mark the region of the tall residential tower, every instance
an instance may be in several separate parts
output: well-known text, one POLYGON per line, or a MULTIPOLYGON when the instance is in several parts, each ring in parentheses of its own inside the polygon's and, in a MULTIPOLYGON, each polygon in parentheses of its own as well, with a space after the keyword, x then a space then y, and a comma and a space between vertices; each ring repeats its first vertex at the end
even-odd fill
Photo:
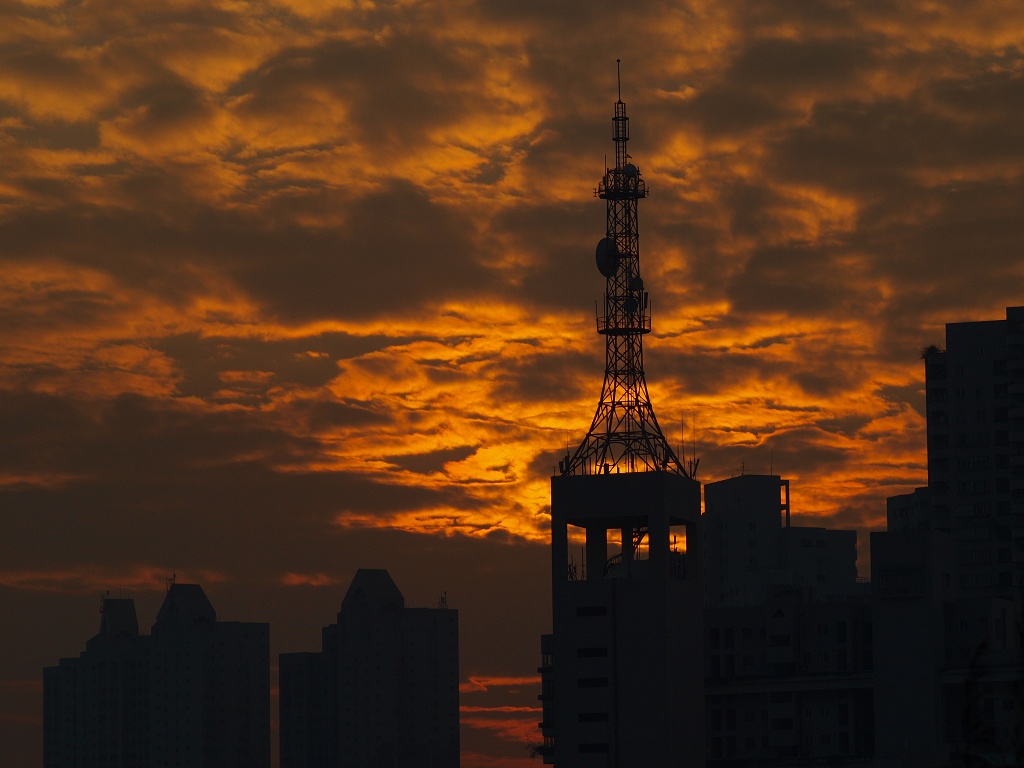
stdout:
POLYGON ((280 735, 282 768, 459 768, 458 611, 447 607, 445 598, 438 608, 409 608, 386 569, 358 569, 341 605, 336 623, 323 628, 320 653, 280 653, 280 735))
POLYGON ((140 635, 133 600, 107 597, 102 602, 100 630, 78 657, 61 659, 58 665, 44 669, 44 765, 48 768, 107 768, 135 766, 150 768, 270 768, 270 696, 269 625, 265 623, 220 621, 200 585, 171 582, 150 635, 140 635))
POLYGON ((871 533, 874 610, 876 755, 879 768, 970 763, 973 755, 984 755, 986 764, 1013 764, 1024 751, 1024 709, 1020 695, 1024 669, 1024 647, 1022 631, 1024 572, 1024 307, 1008 307, 1005 320, 947 323, 945 349, 930 347, 924 350, 928 444, 928 487, 888 500, 888 531, 871 533))
POLYGON ((542 638, 543 761, 564 768, 579 766, 704 766, 704 731, 702 550, 700 544, 700 485, 694 477, 695 466, 683 466, 668 443, 654 415, 643 368, 642 338, 651 331, 650 303, 639 264, 638 202, 649 193, 640 172, 627 153, 628 119, 620 93, 612 116, 615 166, 606 170, 595 194, 606 202, 606 230, 596 249, 597 266, 606 281, 602 314, 597 317, 597 332, 606 339, 606 364, 603 388, 592 425, 574 454, 566 453, 551 483, 553 633, 542 638))

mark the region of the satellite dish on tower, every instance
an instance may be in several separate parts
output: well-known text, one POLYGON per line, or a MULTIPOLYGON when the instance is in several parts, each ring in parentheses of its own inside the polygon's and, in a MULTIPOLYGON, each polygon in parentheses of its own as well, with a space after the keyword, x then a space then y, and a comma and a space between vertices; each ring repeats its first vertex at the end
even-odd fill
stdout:
POLYGON ((627 163, 623 169, 624 174, 627 179, 636 179, 639 173, 638 167, 631 163, 627 163))
POLYGON ((619 252, 616 244, 613 239, 605 237, 600 240, 596 248, 596 260, 597 266, 602 275, 608 278, 614 277, 618 270, 619 264, 619 252))

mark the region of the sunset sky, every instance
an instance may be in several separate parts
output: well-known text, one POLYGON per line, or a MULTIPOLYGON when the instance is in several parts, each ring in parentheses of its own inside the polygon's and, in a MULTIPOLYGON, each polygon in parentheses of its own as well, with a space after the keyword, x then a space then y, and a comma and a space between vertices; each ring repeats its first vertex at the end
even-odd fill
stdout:
MULTIPOLYGON (((13 766, 41 767, 41 668, 78 653, 98 627, 100 593, 134 596, 147 632, 169 576, 202 584, 222 619, 271 621, 272 652, 316 650, 357 567, 387 567, 411 606, 435 605, 443 592, 460 613, 464 768, 525 768, 538 719, 539 635, 551 628, 547 542, 549 478, 559 456, 582 439, 599 397, 605 347, 594 326, 594 302, 604 291, 593 249, 604 233, 604 203, 592 197, 611 144, 616 58, 620 58, 634 157, 652 193, 640 205, 641 267, 652 298, 654 332, 645 339, 647 381, 667 438, 699 456, 702 482, 771 470, 791 480, 795 522, 871 530, 884 526, 885 498, 926 483, 922 346, 944 343, 944 322, 1000 318, 1024 300, 1024 20, 1020 0, 854 1, 354 0, 0 0, 0 739, 13 766)), ((861 573, 867 575, 867 536, 860 536, 861 573)))

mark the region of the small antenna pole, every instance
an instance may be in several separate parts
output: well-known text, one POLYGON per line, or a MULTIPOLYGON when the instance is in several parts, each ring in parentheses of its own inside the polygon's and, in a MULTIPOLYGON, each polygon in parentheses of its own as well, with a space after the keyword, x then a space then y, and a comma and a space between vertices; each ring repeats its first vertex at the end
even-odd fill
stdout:
POLYGON ((621 60, 617 58, 616 60, 617 68, 617 79, 618 101, 621 102, 621 77, 620 62, 621 60))

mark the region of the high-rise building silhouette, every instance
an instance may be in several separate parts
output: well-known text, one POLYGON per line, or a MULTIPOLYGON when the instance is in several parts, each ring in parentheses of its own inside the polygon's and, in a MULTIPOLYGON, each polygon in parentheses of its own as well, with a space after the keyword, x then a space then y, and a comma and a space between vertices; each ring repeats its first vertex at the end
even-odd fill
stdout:
POLYGON ((1023 749, 1021 688, 1024 683, 1021 641, 1021 600, 1024 541, 1024 307, 1010 307, 1004 320, 946 324, 946 348, 931 347, 924 349, 928 443, 928 486, 888 501, 888 530, 871 535, 873 584, 875 595, 875 705, 878 765, 883 768, 912 765, 943 765, 983 758, 993 764, 1005 764, 1023 749))
POLYGON ((790 766, 818 761, 834 765, 866 765, 874 752, 872 677, 871 609, 868 586, 857 578, 856 531, 791 525, 789 482, 776 475, 743 475, 705 485, 704 541, 706 570, 706 681, 709 766, 790 766))
POLYGON ((280 734, 281 768, 405 768, 459 768, 458 612, 442 603, 438 608, 406 608, 403 597, 386 570, 359 569, 342 601, 336 623, 323 628, 321 652, 280 654, 280 734))
POLYGON ((270 731, 269 627, 264 623, 221 622, 199 585, 171 583, 150 635, 140 635, 133 600, 107 597, 102 601, 100 629, 77 658, 61 659, 59 665, 44 669, 44 763, 47 768, 177 768, 188 765, 200 768, 257 768, 270 766, 270 731))
POLYGON ((743 476, 705 486, 707 673, 709 764, 715 766, 788 766, 817 762, 882 768, 1017 765, 1024 750, 1024 664, 1022 596, 1024 525, 1024 308, 1008 308, 1006 320, 947 324, 946 348, 925 348, 929 486, 888 500, 887 530, 871 533, 872 580, 869 599, 854 578, 853 532, 791 526, 787 483, 776 476, 743 476))
POLYGON ((950 532, 962 551, 954 578, 957 588, 982 595, 997 594, 1008 598, 1019 593, 1024 550, 1013 545, 1024 537, 1024 307, 1010 307, 1005 320, 946 324, 946 350, 925 349, 928 446, 928 492, 931 497, 931 528, 950 532))
POLYGON ((857 582, 856 531, 791 525, 790 482, 777 475, 744 474, 704 485, 705 509, 703 523, 705 546, 705 592, 708 606, 737 607, 762 604, 772 595, 781 591, 795 591, 814 599, 844 598, 867 593, 857 582))
POLYGON ((565 768, 580 766, 671 766, 687 768, 704 765, 703 605, 700 523, 700 485, 694 477, 694 466, 683 466, 666 440, 654 414, 643 368, 642 338, 651 330, 650 302, 639 264, 638 201, 649 194, 645 182, 627 152, 628 120, 620 93, 612 116, 615 165, 607 170, 595 193, 606 202, 606 230, 596 249, 597 266, 605 279, 604 312, 597 317, 597 330, 606 340, 606 364, 603 388, 592 425, 578 448, 561 461, 551 489, 553 632, 541 639, 542 660, 543 762, 565 768))

